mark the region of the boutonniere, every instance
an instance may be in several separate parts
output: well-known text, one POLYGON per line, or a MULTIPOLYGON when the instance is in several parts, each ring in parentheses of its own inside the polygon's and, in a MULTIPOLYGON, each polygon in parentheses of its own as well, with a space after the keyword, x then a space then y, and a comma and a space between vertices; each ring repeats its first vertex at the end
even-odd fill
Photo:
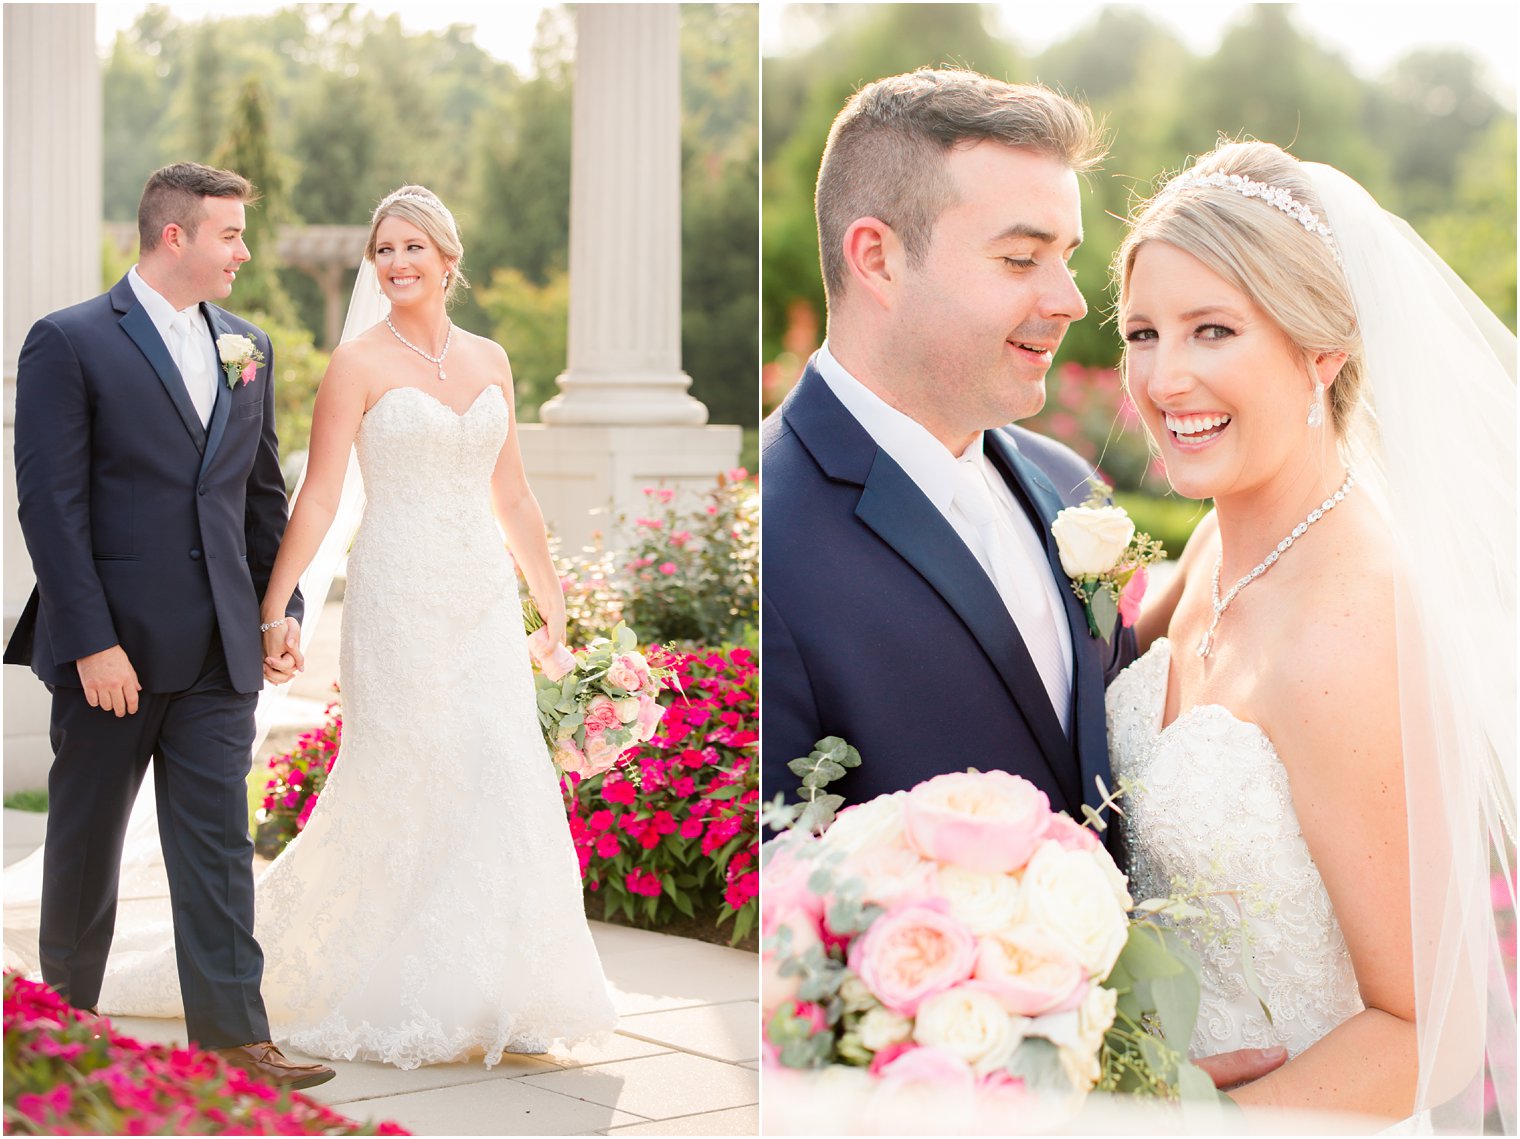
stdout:
POLYGON ((230 389, 236 390, 240 383, 245 385, 254 379, 258 365, 266 359, 249 336, 228 333, 220 335, 216 341, 220 360, 230 389))
POLYGON ((1123 509, 1108 503, 1113 488, 1094 478, 1092 492, 1082 506, 1063 509, 1051 524, 1062 566, 1086 612, 1090 633, 1110 641, 1117 621, 1130 628, 1136 620, 1147 579, 1145 567, 1164 556, 1162 544, 1143 533, 1137 533, 1133 522, 1123 509))

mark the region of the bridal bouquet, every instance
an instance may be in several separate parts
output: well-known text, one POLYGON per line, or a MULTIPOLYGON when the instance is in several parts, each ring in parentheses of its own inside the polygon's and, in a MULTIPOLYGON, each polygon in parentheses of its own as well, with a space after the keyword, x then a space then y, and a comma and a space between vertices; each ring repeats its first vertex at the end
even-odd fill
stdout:
MULTIPOLYGON (((535 675, 538 718, 554 763, 563 774, 587 778, 610 770, 629 749, 652 738, 665 709, 658 703, 658 694, 675 674, 656 653, 655 660, 639 651, 637 635, 620 621, 609 638, 597 638, 588 646, 566 656, 565 671, 547 668, 535 675)), ((530 630, 536 610, 529 616, 530 600, 523 605, 530 630)))
POLYGON ((821 836, 814 833, 842 800, 815 794, 821 783, 860 761, 853 749, 833 737, 795 766, 811 799, 805 808, 768 807, 767 822, 789 828, 763 851, 762 990, 766 1063, 786 1082, 797 1080, 779 1069, 812 1070, 833 1098, 843 1094, 886 1129, 895 1130, 918 1108, 935 1117, 938 1131, 1010 1128, 1009 1108, 1018 1110, 1020 1130, 1041 1130, 1073 1115, 1092 1089, 1213 1098, 1209 1078, 1149 1030, 1161 1005, 1168 1037, 1186 1042, 1196 1015, 1197 982, 1165 931, 1146 916, 1132 925, 1127 882, 1093 831, 1050 809, 1046 795, 1022 778, 1000 771, 951 773, 840 811, 821 836))

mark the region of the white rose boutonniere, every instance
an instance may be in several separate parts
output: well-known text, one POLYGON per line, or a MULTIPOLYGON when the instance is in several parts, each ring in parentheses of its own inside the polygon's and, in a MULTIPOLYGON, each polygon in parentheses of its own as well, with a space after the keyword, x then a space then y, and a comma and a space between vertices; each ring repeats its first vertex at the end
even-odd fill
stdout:
POLYGON ((1091 635, 1111 639, 1116 623, 1133 626, 1146 586, 1145 567, 1165 555, 1160 543, 1137 531, 1126 511, 1107 502, 1113 488, 1095 479, 1092 492, 1084 505, 1063 509, 1051 524, 1061 563, 1086 611, 1091 635))
POLYGON ((229 387, 235 390, 241 384, 247 384, 255 378, 257 367, 266 360, 251 338, 245 335, 227 333, 220 335, 216 341, 219 356, 229 387))

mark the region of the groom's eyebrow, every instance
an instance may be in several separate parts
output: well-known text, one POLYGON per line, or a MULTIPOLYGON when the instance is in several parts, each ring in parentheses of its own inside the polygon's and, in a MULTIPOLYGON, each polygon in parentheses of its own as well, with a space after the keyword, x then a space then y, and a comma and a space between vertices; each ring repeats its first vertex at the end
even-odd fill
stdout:
MULTIPOLYGON (((999 233, 994 239, 994 243, 1016 238, 1029 238, 1045 244, 1055 244, 1059 239, 1058 235, 1028 223, 1015 223, 999 233)), ((1082 244, 1083 238, 1079 235, 1072 240, 1066 248, 1075 249, 1082 244)))

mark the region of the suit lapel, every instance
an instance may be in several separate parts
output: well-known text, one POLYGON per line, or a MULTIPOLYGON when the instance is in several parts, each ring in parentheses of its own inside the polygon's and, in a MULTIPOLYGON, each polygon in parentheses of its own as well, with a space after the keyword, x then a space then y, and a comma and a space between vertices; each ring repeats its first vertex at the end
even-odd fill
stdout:
POLYGON ((1080 794, 1072 798, 1097 806, 1096 777, 1101 775, 1106 783, 1111 781, 1106 735, 1105 686, 1099 654, 1094 651, 1083 605, 1069 586, 1051 526, 1064 503, 1045 474, 998 431, 984 434, 988 452, 1005 475, 1042 538, 1050 567, 1062 596, 1073 648, 1073 739, 1081 767, 1080 794))
POLYGON ((929 583, 977 641, 1024 718, 1054 782, 1071 803, 1079 802, 1080 794, 1069 746, 1038 672, 998 592, 954 530, 906 473, 883 451, 838 400, 810 364, 782 410, 783 419, 830 479, 862 487, 854 514, 929 583))
POLYGON ((205 454, 207 437, 180 373, 147 311, 138 303, 129 283, 124 278, 112 292, 113 300, 121 310, 123 300, 130 302, 119 322, 121 327, 137 345, 153 368, 198 450, 205 454), (120 293, 125 290, 125 299, 120 293))
POLYGON ((209 324, 213 341, 213 354, 218 362, 218 373, 215 399, 209 423, 209 439, 204 451, 199 477, 204 477, 224 436, 230 412, 232 392, 221 371, 219 354, 214 350, 217 337, 232 332, 221 319, 219 311, 204 302, 200 307, 209 324))

